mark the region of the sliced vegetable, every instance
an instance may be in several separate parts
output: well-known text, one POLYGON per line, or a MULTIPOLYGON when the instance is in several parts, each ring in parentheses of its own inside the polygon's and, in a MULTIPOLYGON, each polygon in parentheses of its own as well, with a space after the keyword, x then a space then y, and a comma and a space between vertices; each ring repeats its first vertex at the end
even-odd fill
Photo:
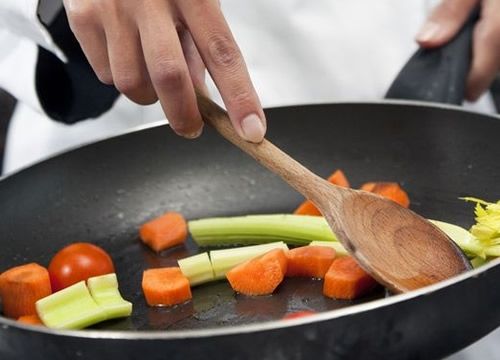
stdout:
POLYGON ((74 243, 60 250, 52 259, 48 267, 53 292, 58 291, 88 278, 105 274, 114 273, 114 266, 111 257, 101 248, 95 245, 88 243, 74 243))
POLYGON ((288 320, 300 318, 310 316, 316 314, 316 312, 312 311, 305 310, 303 311, 292 312, 285 315, 282 319, 284 320, 288 320))
POLYGON ((248 260, 259 256, 271 250, 276 249, 288 250, 288 247, 282 241, 273 243, 251 246, 228 249, 210 251, 210 257, 214 273, 215 279, 224 279, 227 272, 236 266, 248 260))
POLYGON ((477 255, 484 259, 489 256, 494 257, 500 256, 500 200, 496 203, 492 203, 476 198, 467 197, 463 200, 474 202, 476 203, 475 212, 475 217, 476 223, 470 229, 471 234, 473 235, 479 245, 482 249, 482 253, 477 255))
POLYGON ((48 271, 43 267, 35 263, 31 263, 15 267, 3 272, 0 276, 0 296, 2 299, 4 315, 11 318, 17 318, 27 315, 36 315, 36 310, 35 303, 40 299, 45 297, 51 294, 51 285, 48 271))
POLYGON ((251 296, 271 294, 283 280, 286 272, 287 264, 286 256, 284 250, 280 249, 274 249, 259 257, 247 261, 235 267, 227 272, 226 276, 232 288, 237 292, 242 294, 251 296))
POLYGON ((17 319, 17 321, 25 324, 34 325, 43 325, 43 323, 36 313, 35 315, 28 315, 22 316, 17 319))
POLYGON ((313 241, 308 245, 313 246, 320 246, 329 247, 333 248, 336 252, 336 257, 346 256, 349 255, 348 251, 346 250, 340 242, 334 241, 313 241))
POLYGON ((291 245, 308 245, 312 240, 331 241, 337 240, 323 217, 282 214, 274 214, 272 215, 255 215, 232 217, 209 218, 191 221, 188 223, 189 229, 194 240, 200 247, 215 246, 230 246, 239 245, 258 244, 281 241, 291 245))
POLYGON ((463 228, 459 226, 452 224, 440 221, 434 220, 428 220, 431 222, 444 232, 449 237, 469 256, 473 257, 474 256, 485 257, 483 246, 480 243, 470 232, 463 228))
POLYGON ((189 281, 183 274, 178 267, 171 267, 167 268, 158 268, 145 270, 143 274, 142 285, 144 295, 149 306, 170 306, 182 303, 191 299, 192 297, 189 281))
POLYGON ((38 315, 44 324, 48 327, 56 329, 81 329, 107 319, 105 310, 100 307, 92 297, 84 281, 81 281, 75 284, 55 293, 36 302, 36 306, 38 315))
POLYGON ((335 258, 336 254, 335 250, 331 247, 317 246, 312 246, 304 246, 289 250, 286 254, 287 260, 287 269, 286 276, 292 277, 297 276, 319 278, 323 278, 335 258))
MULTIPOLYGON (((305 200, 294 212, 295 215, 303 215, 318 216, 322 216, 321 212, 317 208, 310 200, 305 200)), ((350 188, 350 184, 342 170, 336 170, 329 176, 327 180, 331 183, 340 186, 350 188)))
POLYGON ((191 286, 197 285, 212 281, 216 278, 215 277, 211 262, 207 252, 205 252, 200 254, 178 260, 179 267, 182 272, 188 279, 191 286))
POLYGON ((308 200, 304 200, 294 211, 293 214, 298 215, 318 216, 322 216, 322 214, 312 201, 308 200))
POLYGON ((188 231, 186 221, 180 213, 174 212, 167 212, 161 216, 146 223, 140 228, 140 237, 143 242, 156 252, 159 252, 171 247, 181 244, 187 239, 188 231))
POLYGON ((89 278, 87 281, 88 288, 92 297, 105 313, 107 319, 111 319, 130 316, 132 312, 132 303, 123 299, 119 291, 117 277, 115 273, 89 278))
POLYGON ((366 191, 374 193, 382 196, 394 201, 395 202, 406 208, 408 208, 410 204, 410 200, 407 193, 402 189, 398 183, 392 182, 372 182, 363 184, 360 189, 366 191))
POLYGON ((475 268, 477 268, 487 263, 487 260, 483 258, 479 257, 475 257, 470 261, 472 266, 475 268))
POLYGON ((377 287, 377 282, 359 266, 355 259, 349 256, 345 256, 334 260, 328 271, 325 275, 323 291, 324 295, 331 298, 348 300, 358 298, 369 293, 377 287))

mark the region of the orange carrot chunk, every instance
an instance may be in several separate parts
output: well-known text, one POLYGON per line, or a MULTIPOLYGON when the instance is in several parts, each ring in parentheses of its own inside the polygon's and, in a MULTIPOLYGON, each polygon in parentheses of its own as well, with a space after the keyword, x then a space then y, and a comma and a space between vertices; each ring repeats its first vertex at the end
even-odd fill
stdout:
POLYGON ((38 315, 27 315, 19 317, 17 321, 23 323, 33 325, 44 325, 40 318, 39 319, 38 315))
POLYGON ((335 258, 336 254, 335 250, 332 248, 324 246, 303 246, 288 251, 286 254, 287 258, 287 269, 286 276, 292 277, 296 276, 320 278, 323 278, 335 258))
POLYGON ((282 320, 287 320, 299 318, 310 316, 316 314, 316 312, 307 310, 303 310, 305 311, 301 311, 293 312, 289 313, 283 316, 282 320))
POLYGON ((343 171, 339 169, 339 170, 334 171, 327 179, 329 182, 335 185, 348 188, 350 187, 350 184, 348 180, 343 171))
POLYGON ((305 200, 294 212, 295 215, 303 215, 318 216, 322 216, 321 212, 320 212, 314 204, 309 200, 305 200))
POLYGON ((362 186, 360 190, 368 191, 382 196, 394 201, 395 202, 406 208, 408 208, 410 204, 410 201, 407 193, 402 189, 398 183, 392 182, 370 182, 372 183, 367 183, 362 186))
MULTIPOLYGON (((322 216, 322 214, 310 200, 305 200, 294 212, 294 214, 299 215, 322 216)), ((350 184, 342 170, 336 170, 326 179, 332 184, 344 187, 350 187, 350 184)))
POLYGON ((225 274, 233 290, 242 294, 251 296, 258 295, 267 295, 272 293, 283 280, 286 272, 287 264, 287 259, 283 249, 274 249, 259 257, 247 261, 235 267, 225 274))
POLYGON ((345 256, 334 260, 326 274, 324 279, 323 294, 328 297, 338 299, 343 299, 348 300, 355 299, 367 294, 377 287, 377 282, 367 273, 361 268, 353 257, 345 256))
POLYGON ((3 304, 3 312, 6 317, 17 318, 27 315, 36 315, 36 310, 35 305, 36 301, 51 294, 51 288, 49 274, 47 269, 35 263, 31 263, 20 266, 14 267, 4 272, 0 276, 0 294, 3 304))
POLYGON ((144 224, 140 229, 140 237, 143 242, 156 252, 159 252, 166 249, 183 243, 187 239, 188 230, 186 221, 181 214, 174 212, 168 212, 163 215, 144 224))
POLYGON ((146 300, 149 306, 170 306, 182 303, 192 298, 192 295, 188 279, 184 276, 179 267, 170 267, 166 268, 158 268, 146 270, 143 272, 142 287, 146 300))

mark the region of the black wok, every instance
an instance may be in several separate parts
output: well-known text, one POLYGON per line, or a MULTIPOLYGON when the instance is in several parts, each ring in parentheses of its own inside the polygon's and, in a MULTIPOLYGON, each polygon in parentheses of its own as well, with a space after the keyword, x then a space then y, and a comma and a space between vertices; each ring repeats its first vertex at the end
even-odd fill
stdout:
MULTIPOLYGON (((0 359, 66 359, 73 358, 96 359, 221 359, 292 359, 313 358, 336 359, 428 359, 439 358, 463 348, 495 329, 500 323, 500 292, 497 287, 500 271, 497 261, 459 277, 416 292, 388 297, 380 292, 355 304, 327 299, 321 295, 321 283, 310 280, 286 280, 274 295, 261 298, 236 297, 225 282, 204 285, 194 290, 194 301, 171 309, 151 309, 146 306, 140 287, 142 270, 149 267, 174 265, 176 259, 197 251, 193 241, 157 256, 137 240, 137 229, 141 223, 167 210, 178 210, 190 219, 220 215, 289 212, 303 199, 278 178, 261 167, 210 129, 198 140, 188 141, 175 136, 164 126, 155 126, 75 149, 0 180, 0 271, 18 264, 33 261, 46 265, 55 252, 68 243, 82 241, 97 243, 109 251, 114 260, 123 295, 135 304, 132 318, 104 323, 86 331, 58 331, 26 326, 0 316, 0 359), (286 313, 297 310, 317 310, 318 315, 293 321, 278 320, 286 313)), ((315 105, 267 109, 270 139, 319 174, 326 175, 336 168, 343 168, 355 187, 368 180, 398 180, 408 191, 415 211, 427 217, 470 227, 473 220, 472 207, 457 198, 468 194, 494 201, 500 192, 500 147, 494 146, 500 132, 499 119, 452 108, 396 103, 315 105)))

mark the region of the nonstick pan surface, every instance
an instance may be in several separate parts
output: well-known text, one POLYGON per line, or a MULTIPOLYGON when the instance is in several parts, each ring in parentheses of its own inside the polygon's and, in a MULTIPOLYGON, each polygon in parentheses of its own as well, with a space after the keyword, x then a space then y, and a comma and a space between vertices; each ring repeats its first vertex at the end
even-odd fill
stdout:
MULTIPOLYGON (((370 358, 383 354, 387 358, 431 358, 445 355, 466 346, 500 324, 500 310, 486 308, 500 297, 490 286, 497 277, 497 265, 485 269, 482 276, 464 279, 426 296, 395 297, 371 303, 386 296, 384 290, 357 302, 335 301, 321 296, 322 282, 303 279, 287 279, 272 296, 257 298, 236 296, 225 282, 204 285, 194 289, 192 301, 175 308, 147 308, 141 289, 142 269, 176 265, 176 260, 199 251, 192 242, 157 255, 140 243, 137 234, 140 224, 168 210, 180 211, 189 219, 216 216, 291 212, 303 198, 209 128, 199 140, 188 141, 175 136, 164 126, 155 126, 82 147, 43 162, 0 181, 0 238, 1 244, 0 271, 12 266, 33 261, 46 265, 59 249, 72 242, 87 241, 100 245, 112 255, 123 296, 135 304, 131 318, 103 323, 90 330, 78 332, 57 332, 26 327, 0 317, 0 353, 8 357, 25 353, 24 341, 29 341, 37 356, 50 353, 54 357, 79 353, 82 357, 119 356, 134 358, 144 351, 142 343, 170 358, 210 358, 299 356, 303 348, 323 358, 370 358), (264 324, 269 321, 281 319, 288 312, 304 310, 325 311, 349 307, 361 302, 369 304, 345 310, 345 317, 330 312, 286 325, 284 321, 264 324), (453 337, 450 329, 462 326, 463 334, 453 337), (273 347, 251 345, 265 340, 273 341, 273 347), (466 314, 458 314, 460 306, 475 306, 466 314), (217 328, 212 337, 209 332, 196 330, 217 328), (375 339, 382 334, 387 334, 381 344, 375 339), (482 321, 473 317, 487 314, 488 318, 482 321), (236 344, 248 348, 238 353, 236 344), (313 348, 307 342, 323 344, 313 348), (222 354, 210 353, 217 348, 222 354), (332 342, 342 345, 340 351, 332 342)), ((500 147, 494 146, 500 132, 499 119, 447 107, 436 107, 404 103, 345 104, 286 107, 267 110, 270 140, 323 177, 336 168, 343 169, 355 187, 369 181, 399 181, 409 194, 413 210, 424 216, 469 227, 473 220, 472 206, 457 198, 470 195, 495 201, 500 193, 500 147)))

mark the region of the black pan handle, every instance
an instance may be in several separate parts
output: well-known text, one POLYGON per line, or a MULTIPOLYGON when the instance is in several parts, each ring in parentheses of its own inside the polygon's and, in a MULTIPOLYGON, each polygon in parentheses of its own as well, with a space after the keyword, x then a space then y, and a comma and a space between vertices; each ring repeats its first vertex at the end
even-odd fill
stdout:
POLYGON ((473 12, 458 34, 449 42, 442 47, 431 49, 419 48, 406 64, 396 78, 386 94, 386 98, 417 100, 461 105, 464 99, 466 78, 470 67, 473 28, 479 17, 479 7, 473 12))

